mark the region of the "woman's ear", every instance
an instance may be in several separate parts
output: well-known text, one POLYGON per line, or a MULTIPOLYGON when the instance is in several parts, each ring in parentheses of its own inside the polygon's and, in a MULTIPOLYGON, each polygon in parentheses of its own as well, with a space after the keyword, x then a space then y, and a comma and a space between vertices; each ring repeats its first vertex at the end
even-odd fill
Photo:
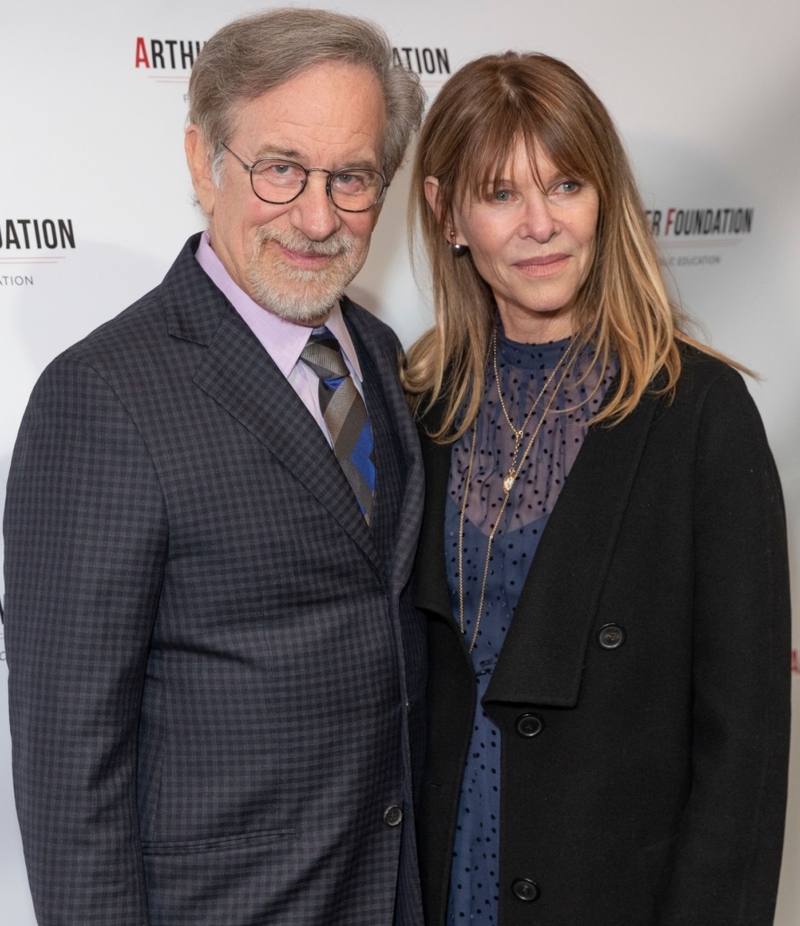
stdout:
POLYGON ((455 242, 456 234, 452 219, 444 216, 442 212, 443 208, 440 198, 440 187, 438 178, 431 176, 427 176, 424 182, 424 191, 426 199, 430 207, 435 214, 440 225, 442 226, 445 239, 451 247, 455 242))
POLYGON ((439 179, 433 176, 427 176, 424 182, 424 191, 426 199, 430 207, 436 215, 438 220, 442 222, 442 217, 439 204, 439 179))

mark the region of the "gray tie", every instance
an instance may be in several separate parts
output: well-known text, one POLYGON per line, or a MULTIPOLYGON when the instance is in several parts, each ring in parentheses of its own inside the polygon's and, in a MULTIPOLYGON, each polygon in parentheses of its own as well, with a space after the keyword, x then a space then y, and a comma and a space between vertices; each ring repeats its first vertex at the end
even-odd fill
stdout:
POLYGON ((300 358, 319 376, 319 399, 324 421, 330 436, 334 452, 354 493, 366 520, 370 521, 375 483, 375 468, 373 456, 373 437, 365 404, 354 382, 342 355, 339 343, 325 326, 313 330, 300 358))

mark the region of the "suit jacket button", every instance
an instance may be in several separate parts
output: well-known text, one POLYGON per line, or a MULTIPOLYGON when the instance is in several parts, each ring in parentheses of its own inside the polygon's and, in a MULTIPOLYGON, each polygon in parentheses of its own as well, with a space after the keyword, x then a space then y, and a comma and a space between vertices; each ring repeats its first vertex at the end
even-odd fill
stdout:
POLYGON ((540 889, 537 883, 529 879, 517 879, 512 884, 511 889, 516 898, 525 902, 532 902, 538 899, 540 895, 540 889))
POLYGON ((527 713, 519 716, 516 721, 515 728, 518 735, 528 738, 533 738, 540 734, 544 728, 544 722, 538 714, 532 713, 527 713))
POLYGON ((612 650, 623 645, 625 638, 625 630, 620 626, 614 623, 610 623, 603 626, 600 630, 597 638, 600 646, 605 649, 612 650))
POLYGON ((394 805, 390 805, 385 811, 383 817, 385 823, 391 827, 395 827, 399 825, 403 818, 403 813, 401 807, 394 805))

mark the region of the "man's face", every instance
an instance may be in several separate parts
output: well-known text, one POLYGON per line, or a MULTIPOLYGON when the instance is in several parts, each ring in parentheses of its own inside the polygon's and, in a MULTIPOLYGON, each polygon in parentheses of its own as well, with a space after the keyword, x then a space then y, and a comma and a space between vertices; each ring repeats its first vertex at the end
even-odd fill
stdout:
MULTIPOLYGON (((307 324, 320 323, 364 263, 379 207, 358 214, 338 211, 326 193, 326 173, 311 173, 301 195, 288 204, 276 205, 260 201, 252 190, 249 174, 229 152, 225 154, 220 185, 215 187, 210 174, 207 148, 196 126, 188 127, 186 143, 187 155, 200 205, 210 217, 209 231, 213 249, 235 282, 259 304, 285 318, 307 324)), ((308 168, 319 167, 332 172, 347 167, 380 168, 385 126, 383 95, 374 73, 363 67, 341 62, 328 62, 312 67, 285 84, 237 107, 228 146, 247 164, 269 157, 286 158, 308 168)))

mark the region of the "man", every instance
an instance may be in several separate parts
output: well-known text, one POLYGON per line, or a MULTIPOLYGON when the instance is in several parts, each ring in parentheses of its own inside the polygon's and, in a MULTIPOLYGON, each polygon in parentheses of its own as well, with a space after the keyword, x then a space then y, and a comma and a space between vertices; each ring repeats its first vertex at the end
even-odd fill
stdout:
POLYGON ((424 672, 423 627, 411 604, 408 583, 422 503, 422 479, 415 431, 396 377, 398 343, 387 328, 341 294, 365 259, 384 191, 422 114, 422 92, 414 75, 393 66, 385 35, 363 21, 326 12, 287 8, 236 21, 209 40, 192 71, 186 150, 197 199, 208 217, 208 231, 188 241, 161 286, 53 362, 37 385, 23 423, 10 475, 6 519, 7 644, 16 796, 36 913, 42 926, 384 926, 421 923, 413 831, 413 796, 424 672))

